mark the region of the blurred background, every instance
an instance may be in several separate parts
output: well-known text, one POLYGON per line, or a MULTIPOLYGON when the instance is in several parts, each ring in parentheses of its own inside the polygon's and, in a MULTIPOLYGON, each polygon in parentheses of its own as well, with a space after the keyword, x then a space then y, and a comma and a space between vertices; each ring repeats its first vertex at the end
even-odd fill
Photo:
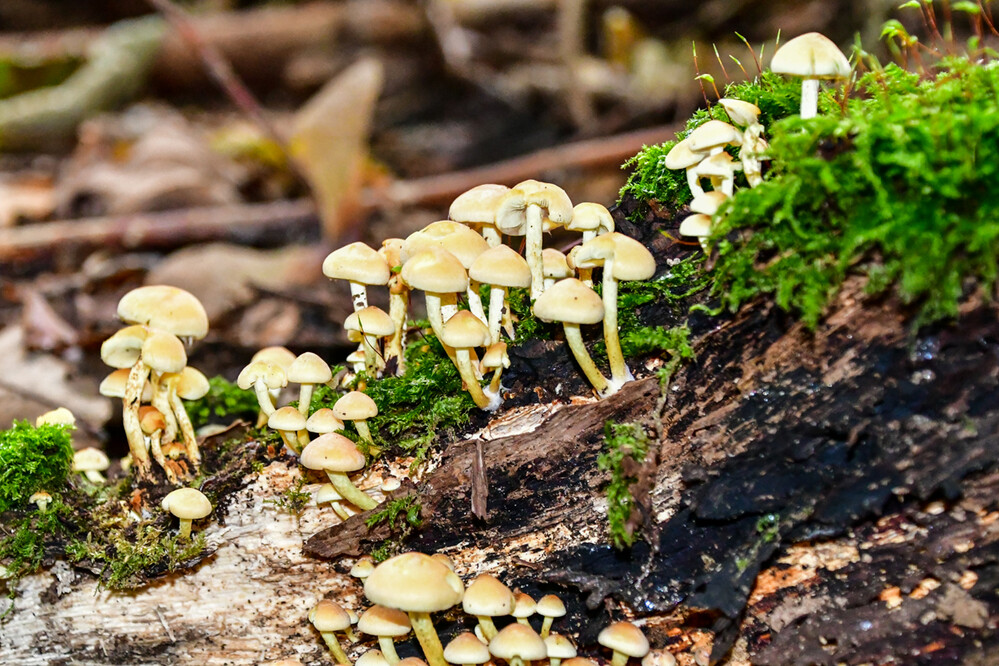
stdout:
MULTIPOLYGON (((779 32, 785 39, 814 29, 828 35, 847 52, 857 37, 875 54, 881 26, 899 3, 882 0, 333 0, 305 2, 130 0, 4 0, 0 5, 0 428, 63 404, 76 413, 81 425, 78 446, 104 439, 115 430, 111 402, 97 395, 97 384, 108 370, 99 360, 99 343, 117 328, 114 313, 119 296, 141 283, 169 283, 189 289, 203 300, 212 320, 212 333, 190 356, 206 374, 233 377, 254 351, 270 344, 315 351, 334 362, 350 349, 338 324, 349 310, 346 287, 329 283, 320 273, 321 258, 334 246, 361 238, 374 245, 445 217, 451 199, 477 184, 539 178, 563 185, 575 202, 592 200, 611 207, 626 176, 620 165, 644 145, 668 140, 691 112, 731 81, 753 76, 769 62, 779 32)), ((918 13, 900 17, 916 32, 918 13)))

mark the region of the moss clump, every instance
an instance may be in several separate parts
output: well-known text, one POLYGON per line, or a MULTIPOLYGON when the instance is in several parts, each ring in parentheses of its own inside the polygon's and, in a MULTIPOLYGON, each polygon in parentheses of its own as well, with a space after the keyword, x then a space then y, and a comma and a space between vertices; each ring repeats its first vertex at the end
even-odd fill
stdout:
POLYGON ((273 499, 265 500, 265 503, 271 504, 280 511, 284 512, 296 517, 299 517, 313 496, 307 491, 303 490, 306 481, 304 477, 298 480, 294 485, 287 488, 280 495, 273 499))
POLYGON ((893 288, 903 302, 914 305, 920 323, 955 316, 970 279, 987 289, 995 282, 999 249, 999 200, 993 195, 999 168, 999 68, 954 57, 942 62, 936 75, 925 80, 894 65, 863 75, 843 112, 803 120, 793 116, 770 126, 772 171, 760 187, 741 190, 719 214, 715 242, 719 250, 712 291, 730 311, 761 294, 771 295, 782 308, 795 311, 813 328, 849 273, 867 276, 867 292, 878 295, 893 288))
POLYGON ((36 491, 43 490, 53 493, 64 487, 69 473, 72 468, 73 452, 69 430, 67 426, 45 425, 36 428, 25 421, 14 422, 12 429, 0 431, 0 512, 22 507, 36 491))
POLYGON ((394 499, 385 503, 382 509, 367 518, 366 525, 369 529, 379 524, 387 522, 393 536, 383 541, 371 551, 371 555, 376 564, 400 552, 404 542, 412 532, 420 527, 423 521, 421 515, 422 506, 416 494, 411 494, 404 497, 394 499), (399 528, 395 526, 399 519, 399 528))
MULTIPOLYGON (((46 553, 46 548, 61 540, 67 533, 73 517, 72 509, 55 496, 52 501, 45 511, 33 511, 22 517, 5 521, 3 528, 4 535, 0 540, 0 558, 4 563, 5 577, 15 582, 24 576, 35 572, 42 566, 46 553)), ((8 583, 9 592, 12 596, 15 585, 8 583)))
POLYGON ((209 379, 209 392, 201 399, 185 403, 185 408, 193 424, 197 428, 215 421, 232 421, 238 418, 254 419, 259 409, 254 392, 247 390, 243 390, 221 377, 217 376, 209 379))
POLYGON ((649 439, 643 427, 636 423, 627 423, 619 424, 607 421, 604 432, 605 450, 597 457, 598 469, 609 472, 611 477, 606 489, 608 508, 609 538, 615 547, 622 549, 632 546, 636 539, 635 529, 636 525, 632 515, 636 509, 636 503, 630 488, 637 480, 637 473, 644 461, 650 445, 649 439))

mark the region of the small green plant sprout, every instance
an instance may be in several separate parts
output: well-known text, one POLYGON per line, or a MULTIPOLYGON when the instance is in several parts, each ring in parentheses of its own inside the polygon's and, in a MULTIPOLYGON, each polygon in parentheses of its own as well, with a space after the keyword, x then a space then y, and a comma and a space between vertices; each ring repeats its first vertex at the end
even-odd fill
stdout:
POLYGON ((232 420, 239 417, 247 418, 258 413, 259 407, 253 391, 243 390, 221 377, 216 376, 208 380, 208 393, 199 399, 187 402, 185 408, 195 429, 208 424, 214 419, 225 419, 232 420))
POLYGON ((110 461, 107 455, 102 451, 93 447, 88 447, 76 452, 73 457, 73 472, 83 474, 91 483, 98 484, 103 484, 106 480, 102 473, 110 467, 110 461))
POLYGON ((193 521, 207 517, 211 512, 213 508, 207 497, 195 488, 180 488, 169 493, 161 502, 161 507, 179 519, 180 523, 178 539, 189 540, 193 521))
POLYGON ((324 599, 319 601, 309 614, 309 620, 321 635, 328 648, 338 664, 347 665, 351 663, 340 644, 335 632, 349 630, 351 626, 350 617, 342 607, 331 600, 324 599))
POLYGON ((277 509, 295 517, 299 517, 306 507, 312 498, 312 494, 302 488, 305 484, 304 478, 299 478, 295 483, 287 488, 275 498, 267 501, 274 505, 277 509))
POLYGON ((625 666, 629 658, 641 659, 649 653, 650 646, 643 632, 636 626, 629 622, 615 622, 602 630, 597 639, 599 644, 612 650, 611 666, 625 666))
POLYGON ((803 120, 817 116, 817 109, 819 82, 824 79, 836 80, 848 78, 851 70, 849 62, 840 49, 830 40, 819 33, 813 32, 801 35, 787 42, 776 51, 771 62, 771 70, 776 73, 790 75, 802 78, 802 86, 800 115, 803 120))
POLYGON ((632 515, 636 508, 635 500, 631 492, 631 485, 637 481, 635 471, 644 461, 650 445, 649 439, 643 427, 636 423, 618 424, 608 421, 604 429, 605 451, 598 456, 598 468, 611 474, 606 490, 608 505, 609 536, 614 546, 621 549, 630 547, 636 539, 632 515))

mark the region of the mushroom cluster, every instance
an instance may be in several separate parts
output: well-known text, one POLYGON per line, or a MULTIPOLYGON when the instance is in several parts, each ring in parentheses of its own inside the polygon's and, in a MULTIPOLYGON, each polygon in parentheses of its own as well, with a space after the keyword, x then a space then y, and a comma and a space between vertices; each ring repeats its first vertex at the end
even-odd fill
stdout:
POLYGON ((129 446, 131 460, 140 478, 148 478, 152 472, 150 456, 163 468, 169 480, 175 484, 186 469, 176 461, 168 461, 163 452, 164 446, 174 443, 179 435, 183 443, 183 454, 195 469, 200 463, 200 452, 193 427, 182 401, 199 399, 209 391, 208 380, 201 372, 187 365, 186 343, 204 337, 208 330, 208 317, 200 301, 187 291, 172 286, 156 285, 132 289, 119 300, 117 314, 128 325, 104 341, 101 350, 102 361, 116 369, 100 384, 100 392, 106 396, 120 398, 123 404, 123 423, 129 446), (141 410, 146 402, 150 410, 141 410))
MULTIPOLYGON (((355 662, 363 666, 385 666, 427 664, 431 666, 470 666, 500 660, 511 666, 531 666, 536 662, 548 661, 549 666, 595 666, 595 662, 578 656, 573 642, 568 636, 550 632, 553 622, 566 614, 566 607, 556 595, 546 595, 536 602, 529 595, 511 589, 491 574, 480 574, 466 586, 454 571, 454 565, 446 556, 408 552, 391 558, 376 566, 368 560, 359 560, 350 573, 363 581, 364 594, 373 605, 361 612, 356 625, 359 632, 376 638, 380 649, 368 649, 355 662), (434 627, 431 614, 449 611, 459 603, 466 614, 475 618, 474 632, 462 632, 443 646, 434 627), (415 658, 399 659, 394 642, 408 636, 411 630, 418 641, 426 661, 415 658)), ((330 599, 322 599, 310 612, 309 619, 320 633, 338 664, 350 664, 349 658, 335 633, 341 631, 353 641, 349 611, 330 599)), ((611 650, 613 666, 624 666, 630 657, 641 658, 649 654, 649 644, 639 628, 629 622, 615 622, 601 632, 597 642, 611 650)))
POLYGON ((404 370, 405 329, 410 290, 422 290, 431 328, 456 367, 475 404, 483 410, 495 410, 501 402, 501 374, 509 364, 506 347, 515 334, 508 298, 510 289, 530 289, 531 300, 547 314, 563 289, 559 282, 580 276, 595 299, 601 300, 592 289, 592 270, 603 269, 604 300, 597 310, 588 311, 583 321, 567 310, 564 318, 550 317, 578 333, 578 324, 603 322, 611 366, 611 380, 603 379, 580 343, 570 342, 585 373, 599 394, 609 394, 632 377, 624 363, 617 338, 616 281, 623 279, 646 279, 654 273, 653 257, 641 244, 614 232, 614 220, 603 205, 587 202, 573 206, 567 194, 556 185, 528 179, 510 188, 496 183, 477 186, 457 197, 449 208, 449 219, 434 222, 404 239, 387 239, 379 251, 357 241, 327 255, 322 269, 328 277, 349 282, 354 310, 343 325, 360 347, 348 360, 355 368, 376 376, 391 368, 400 375, 404 370), (582 233, 582 243, 569 258, 553 248, 543 248, 543 233, 559 227, 582 233), (390 314, 368 304, 367 287, 386 284, 390 295, 390 314), (523 236, 524 256, 503 241, 506 235, 516 247, 523 236), (492 380, 483 387, 482 376, 492 371, 492 380), (548 290, 555 290, 556 296, 544 298, 548 290), (463 301, 468 310, 458 308, 463 301))

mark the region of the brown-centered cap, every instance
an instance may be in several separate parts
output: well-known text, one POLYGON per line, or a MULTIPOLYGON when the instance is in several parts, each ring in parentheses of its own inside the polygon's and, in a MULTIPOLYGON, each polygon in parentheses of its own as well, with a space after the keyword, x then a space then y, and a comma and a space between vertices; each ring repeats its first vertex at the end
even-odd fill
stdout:
POLYGON ((459 222, 448 220, 443 220, 432 223, 421 230, 415 232, 408 237, 402 247, 400 256, 404 265, 414 254, 431 247, 438 247, 447 251, 454 255, 466 269, 474 262, 477 257, 489 248, 488 244, 484 238, 472 229, 459 222))
POLYGON ((162 430, 166 428, 166 421, 163 414, 156 408, 148 405, 144 405, 139 408, 138 414, 141 431, 148 436, 158 430, 162 430))
POLYGON ((346 630, 351 627, 350 617, 344 609, 338 604, 330 600, 324 599, 319 601, 309 614, 309 620, 319 632, 324 633, 334 632, 346 630))
POLYGON ((477 317, 467 310, 461 310, 449 319, 444 325, 441 331, 441 341, 445 344, 455 348, 471 348, 483 346, 489 341, 489 334, 488 327, 477 317))
POLYGON ((640 658, 645 656, 649 651, 650 647, 647 639, 641 630, 631 622, 615 622, 602 630, 598 636, 598 643, 606 647, 631 657, 640 658))
POLYGON ((706 152, 696 152, 692 150, 689 137, 676 143, 663 160, 662 164, 665 168, 675 170, 688 168, 697 164, 706 156, 706 152))
POLYGON ((566 255, 559 251, 553 248, 545 248, 542 252, 543 274, 545 278, 561 279, 569 277, 573 277, 574 274, 567 261, 566 255))
POLYGON ((210 384, 208 378, 201 372, 193 367, 187 366, 180 373, 175 388, 177 395, 184 400, 197 400, 205 396, 210 391, 210 384))
POLYGON ((73 472, 80 472, 95 471, 99 472, 104 471, 110 466, 110 461, 107 455, 102 451, 93 447, 88 447, 74 452, 73 467, 73 472))
POLYGON ((358 241, 331 252, 325 259, 322 266, 323 273, 330 279, 342 279, 367 285, 386 285, 390 276, 389 267, 385 259, 377 252, 363 242, 358 241))
POLYGON ((331 367, 320 357, 316 353, 306 352, 297 357, 286 371, 287 381, 302 384, 324 384, 332 379, 331 367))
POLYGON ((807 78, 844 78, 850 74, 850 65, 845 55, 830 39, 817 32, 810 32, 794 38, 787 42, 775 52, 771 62, 771 70, 776 73, 792 75, 807 78))
POLYGON ((536 601, 529 595, 519 591, 514 594, 515 604, 512 615, 517 618, 527 618, 534 614, 536 609, 536 601))
POLYGON ((504 185, 494 184, 483 184, 472 188, 457 197, 451 204, 448 217, 452 220, 465 224, 494 224, 497 210, 504 196, 508 193, 510 188, 504 185))
POLYGON ((509 661, 516 657, 531 661, 545 659, 547 655, 547 649, 545 643, 532 627, 519 623, 513 623, 500 630, 490 643, 488 647, 491 654, 501 659, 509 661))
POLYGON ((295 354, 284 346, 270 346, 262 349, 257 352, 251 357, 251 361, 262 361, 276 365, 286 371, 297 358, 295 354))
POLYGON ((496 225, 499 230, 509 234, 523 234, 526 221, 526 210, 529 205, 536 205, 544 209, 543 219, 558 225, 565 225, 571 221, 573 213, 572 203, 565 191, 556 185, 530 179, 517 184, 504 197, 496 214, 496 225))
POLYGON ((400 610, 375 604, 360 615, 357 625, 358 630, 366 634, 377 636, 398 637, 407 635, 411 630, 411 624, 408 614, 400 610))
POLYGON ((422 553, 410 552, 390 558, 377 566, 372 574, 365 579, 364 592, 367 598, 374 603, 408 612, 436 612, 448 609, 461 601, 464 587, 459 577, 441 563, 422 553))
POLYGON ((514 594, 509 588, 495 577, 489 574, 480 574, 468 586, 462 601, 463 611, 471 615, 495 617, 508 615, 512 613, 515 603, 514 594))
POLYGON ((731 98, 722 98, 717 101, 723 108, 734 124, 745 127, 758 123, 758 119, 760 112, 759 107, 752 103, 737 99, 731 98))
POLYGON ((247 390, 251 389, 257 381, 263 381, 265 386, 269 389, 276 389, 285 387, 288 383, 285 371, 277 365, 258 360, 250 363, 242 370, 237 378, 237 385, 240 389, 247 390))
POLYGON ((479 255, 469 269, 469 277, 478 282, 508 288, 528 288, 531 283, 531 276, 530 269, 525 259, 519 254, 508 246, 502 244, 491 248, 479 255))
POLYGON ((542 616, 555 618, 562 617, 566 614, 566 609, 560 598, 555 595, 550 594, 544 596, 538 600, 536 607, 536 612, 542 616))
POLYGON ((679 233, 684 236, 705 237, 710 236, 711 232, 711 217, 705 214, 699 213, 686 217, 681 223, 679 229, 679 233))
POLYGON ((545 321, 554 321, 578 324, 594 324, 603 320, 604 312, 603 303, 599 295, 576 278, 567 278, 556 283, 542 294, 535 302, 533 307, 534 315, 545 321))
POLYGON ((378 415, 378 408, 376 403, 367 395, 359 391, 352 391, 339 398, 332 408, 335 416, 342 421, 351 420, 361 420, 371 418, 378 415))
POLYGON ((212 510, 211 504, 205 495, 195 488, 180 488, 169 493, 161 502, 161 507, 176 517, 185 520, 197 520, 208 516, 212 510))
MULTIPOLYGON (((368 306, 350 314, 344 322, 344 329, 357 331, 365 335, 383 337, 395 334, 395 325, 390 316, 381 309, 375 306, 368 306)), ((289 380, 293 381, 289 375, 289 380)))
POLYGON ((119 330, 103 342, 101 348, 101 357, 104 363, 115 368, 131 368, 140 357, 143 345, 150 332, 146 327, 139 325, 132 325, 119 330))
POLYGON ((709 151, 713 148, 729 145, 741 145, 743 135, 741 131, 729 124, 719 120, 712 119, 697 127, 687 138, 691 150, 695 152, 702 152, 709 151))
POLYGON ((342 430, 344 425, 336 416, 332 409, 324 407, 317 410, 306 420, 306 430, 318 434, 325 434, 331 432, 336 432, 342 430))
POLYGON ((599 203, 591 202, 583 202, 576 205, 573 209, 572 219, 566 227, 570 231, 599 231, 612 232, 615 228, 614 220, 607 208, 599 203))
POLYGON ((125 323, 146 325, 152 328, 168 332, 179 337, 201 339, 207 334, 209 325, 207 314, 201 302, 190 292, 176 287, 161 285, 139 287, 125 294, 119 302, 117 310, 118 315, 125 323))
POLYGON ((35 426, 38 427, 45 425, 75 426, 76 421, 75 417, 71 411, 64 407, 60 407, 46 412, 36 417, 35 426))
POLYGON ((268 418, 268 425, 271 429, 288 432, 296 432, 305 428, 306 424, 306 419, 297 408, 289 406, 284 406, 274 411, 268 418))
POLYGON ((457 293, 464 292, 468 286, 468 277, 463 265, 454 255, 440 248, 427 248, 413 255, 403 264, 402 275, 405 282, 414 288, 433 293, 457 293))
POLYGON ((365 464, 365 457, 357 448, 355 443, 349 439, 337 433, 326 433, 311 441, 302 451, 300 455, 300 463, 308 469, 338 472, 352 472, 363 468, 365 464))
POLYGON ((151 330, 143 345, 141 356, 143 362, 157 373, 174 373, 179 372, 186 366, 187 358, 183 343, 176 335, 158 330, 151 330))
POLYGON ((544 640, 546 647, 548 658, 565 659, 569 659, 575 657, 577 653, 576 649, 571 640, 565 636, 560 634, 550 633, 544 640))
POLYGON ((690 204, 690 208, 693 213, 699 213, 707 215, 714 215, 717 211, 721 204, 729 198, 725 193, 719 190, 714 190, 695 197, 690 204))
POLYGON ((444 649, 443 654, 445 660, 452 664, 483 664, 489 661, 490 657, 489 648, 471 632, 463 632, 450 641, 444 649))
POLYGON ((562 662, 562 666, 598 666, 597 662, 587 658, 577 656, 569 659, 562 662))

